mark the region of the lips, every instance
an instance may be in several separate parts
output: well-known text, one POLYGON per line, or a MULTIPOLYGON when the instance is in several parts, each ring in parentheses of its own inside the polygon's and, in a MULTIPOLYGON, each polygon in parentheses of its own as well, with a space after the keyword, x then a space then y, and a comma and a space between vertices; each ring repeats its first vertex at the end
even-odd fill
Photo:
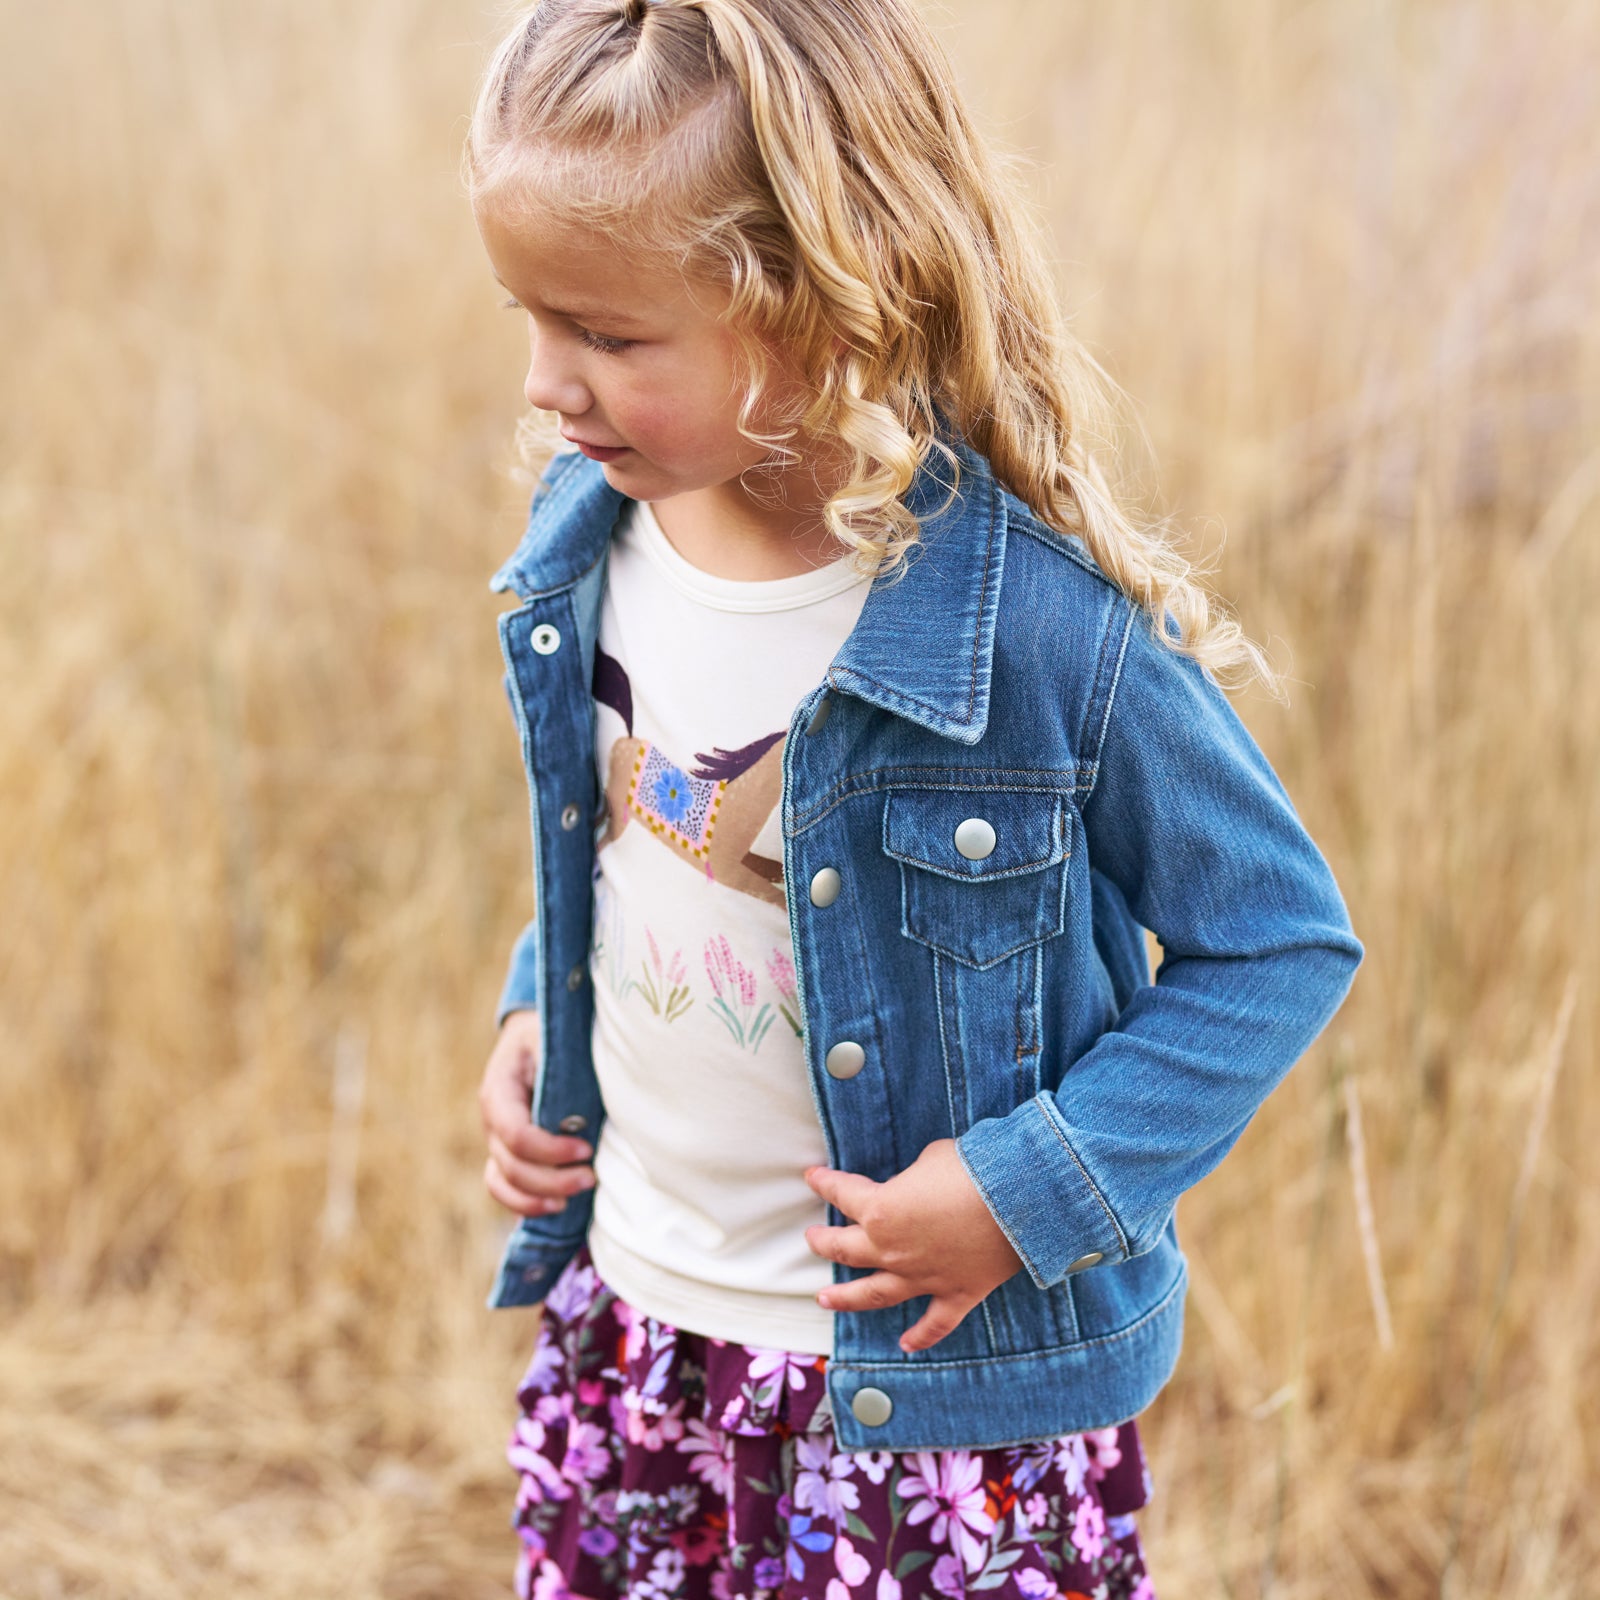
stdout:
POLYGON ((598 445, 563 434, 562 437, 591 459, 603 462, 614 459, 627 452, 627 447, 598 445))

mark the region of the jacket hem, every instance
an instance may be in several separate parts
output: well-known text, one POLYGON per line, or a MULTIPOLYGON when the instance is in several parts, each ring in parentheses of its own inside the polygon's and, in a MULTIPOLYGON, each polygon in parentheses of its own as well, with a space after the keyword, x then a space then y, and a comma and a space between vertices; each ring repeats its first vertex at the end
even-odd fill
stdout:
POLYGON ((1133 1324, 1099 1337, 1039 1351, 948 1361, 913 1358, 881 1362, 832 1358, 826 1372, 836 1438, 841 1451, 998 1448, 1115 1426, 1137 1415, 1153 1400, 1173 1374, 1182 1340, 1187 1268, 1180 1258, 1179 1271, 1162 1298, 1133 1324), (888 1395, 892 1410, 886 1423, 864 1426, 851 1410, 852 1397, 869 1387, 888 1395), (1114 1348, 1116 1360, 1104 1359, 1114 1348))

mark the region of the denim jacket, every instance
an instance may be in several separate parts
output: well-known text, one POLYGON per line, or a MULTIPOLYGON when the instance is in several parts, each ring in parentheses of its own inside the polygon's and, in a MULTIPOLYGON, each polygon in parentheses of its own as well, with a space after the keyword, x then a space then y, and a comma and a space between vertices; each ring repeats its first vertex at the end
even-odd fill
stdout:
MULTIPOLYGON (((1225 1156, 1263 1100, 1336 1012, 1363 954, 1334 881, 1275 774, 1219 689, 1193 661, 1161 645, 1149 616, 1108 581, 1079 541, 1055 533, 996 480, 983 457, 956 439, 959 474, 933 452, 906 499, 923 532, 901 578, 874 580, 852 633, 792 716, 782 762, 783 859, 806 1067, 831 1166, 886 1181, 946 1137, 1023 1264, 937 1345, 907 1354, 896 1341, 928 1305, 925 1297, 871 1312, 836 1312, 827 1386, 837 1440, 844 1450, 998 1446, 1110 1425, 1139 1413, 1169 1378, 1179 1352, 1187 1271, 1175 1231, 1175 1201, 1225 1156), (836 898, 807 890, 824 867, 843 880, 836 898), (1159 938, 1163 959, 1152 983, 1143 929, 1159 938)), ((588 972, 598 804, 591 679, 610 538, 625 501, 587 457, 559 454, 542 477, 520 545, 490 584, 522 601, 498 619, 507 683, 530 787, 535 915, 514 946, 498 1010, 538 1008, 541 1054, 531 1113, 542 1127, 598 1139, 605 1116, 590 1052, 592 996, 588 972)), ((539 1303, 588 1233, 593 1191, 513 1229, 489 1305, 539 1303)), ((835 1263, 836 1283, 864 1273, 835 1263)))

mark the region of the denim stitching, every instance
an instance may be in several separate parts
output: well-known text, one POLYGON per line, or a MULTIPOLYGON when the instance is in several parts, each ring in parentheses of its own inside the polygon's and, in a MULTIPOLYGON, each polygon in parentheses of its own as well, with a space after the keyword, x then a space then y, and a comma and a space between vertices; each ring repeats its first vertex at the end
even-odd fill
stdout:
POLYGON ((1104 1212, 1117 1237, 1119 1247, 1125 1256, 1131 1254, 1126 1234, 1102 1193, 1089 1174, 1070 1143, 1043 1102, 1042 1096, 1036 1096, 1033 1102, 1073 1162, 1084 1182, 1104 1212))

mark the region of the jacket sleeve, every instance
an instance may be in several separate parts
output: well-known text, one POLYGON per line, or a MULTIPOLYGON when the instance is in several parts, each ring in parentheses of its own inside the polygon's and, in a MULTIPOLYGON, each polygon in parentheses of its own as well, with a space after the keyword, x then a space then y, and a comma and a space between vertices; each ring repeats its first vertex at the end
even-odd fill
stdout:
MULTIPOLYGON (((541 988, 542 950, 540 929, 536 918, 529 920, 514 943, 496 1011, 496 1030, 502 1025, 510 1011, 524 1008, 539 1009, 542 1002, 541 988)), ((503 685, 514 720, 516 709, 509 673, 503 677, 503 685)))
POLYGON ((527 923, 514 943, 496 1010, 496 1025, 497 1031, 511 1011, 525 1008, 539 1010, 542 1004, 541 984, 542 944, 539 924, 536 917, 527 923))
POLYGON ((978 1121, 956 1141, 965 1166, 1038 1287, 1051 1287, 1074 1269, 1120 1262, 1152 1249, 1166 1230, 1178 1197, 1218 1165, 1266 1097, 1339 1009, 1363 954, 1330 869, 1303 828, 1282 785, 1223 694, 1193 661, 1160 645, 1142 611, 1118 608, 1125 642, 1090 795, 1081 808, 1089 862, 1118 886, 1137 920, 1159 937, 1164 955, 1154 983, 1138 988, 1112 1026, 1049 1087, 1004 1117, 978 1121))

